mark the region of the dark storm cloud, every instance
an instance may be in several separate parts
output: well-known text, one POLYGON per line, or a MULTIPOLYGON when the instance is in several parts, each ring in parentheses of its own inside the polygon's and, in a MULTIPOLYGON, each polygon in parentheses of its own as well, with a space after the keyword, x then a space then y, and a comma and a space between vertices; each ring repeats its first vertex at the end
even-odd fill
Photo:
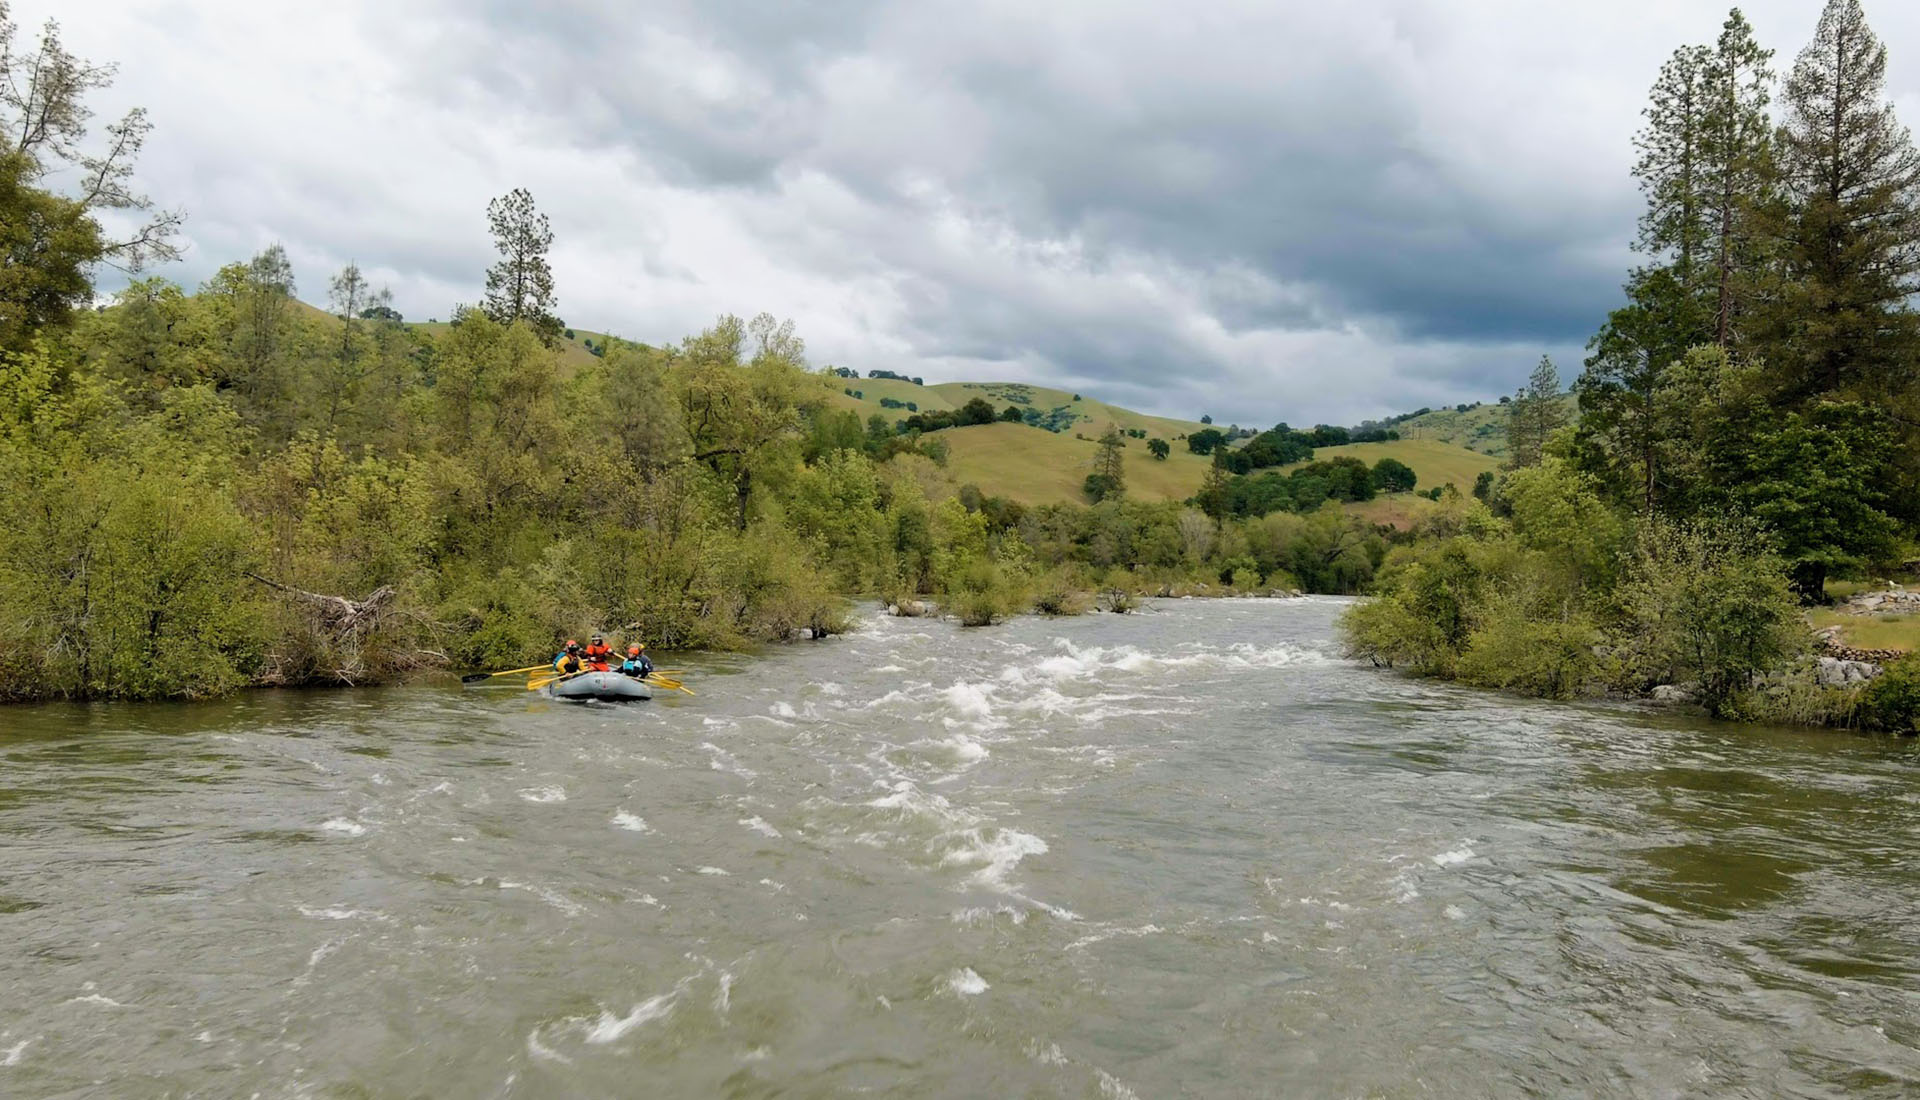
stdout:
MULTIPOLYGON (((677 339, 725 310, 794 316, 818 361, 946 378, 1003 378, 1059 384, 1173 414, 1232 408, 1234 420, 1343 420, 1509 392, 1544 350, 1573 375, 1584 340, 1617 298, 1638 200, 1626 170, 1643 90, 1666 52, 1717 30, 1720 4, 1626 0, 1600 8, 1500 0, 1354 0, 1336 5, 1266 0, 937 2, 681 0, 396 5, 354 0, 324 10, 201 0, 190 13, 164 0, 94 5, 68 28, 85 54, 123 60, 121 95, 152 107, 159 128, 143 169, 151 191, 189 208, 195 255, 178 274, 188 282, 275 239, 286 240, 310 294, 347 258, 379 272, 410 315, 431 316, 478 295, 487 198, 526 185, 554 220, 562 308, 571 322, 651 340, 677 339)), ((1784 66, 1818 14, 1814 0, 1763 0, 1748 11, 1784 66)), ((1879 5, 1870 14, 1894 48, 1894 90, 1916 87, 1899 45, 1920 32, 1920 15, 1879 5)))

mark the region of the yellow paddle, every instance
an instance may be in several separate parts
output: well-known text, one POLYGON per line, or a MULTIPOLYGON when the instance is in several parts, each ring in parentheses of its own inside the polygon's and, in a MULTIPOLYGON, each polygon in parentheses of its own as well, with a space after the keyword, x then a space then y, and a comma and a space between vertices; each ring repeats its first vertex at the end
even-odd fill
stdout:
POLYGON ((462 676, 462 683, 477 683, 488 679, 522 673, 536 672, 551 667, 550 664, 488 673, 475 673, 462 676))

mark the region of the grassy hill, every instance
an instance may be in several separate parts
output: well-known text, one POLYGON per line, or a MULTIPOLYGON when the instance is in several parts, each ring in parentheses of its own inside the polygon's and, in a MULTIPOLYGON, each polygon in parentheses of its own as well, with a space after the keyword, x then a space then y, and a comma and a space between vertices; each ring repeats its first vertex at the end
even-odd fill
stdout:
POLYGON ((1433 439, 1402 439, 1397 441, 1316 448, 1314 460, 1324 460, 1344 456, 1356 458, 1371 466, 1388 457, 1396 458, 1413 469, 1417 478, 1416 489, 1424 490, 1450 483, 1463 493, 1470 492, 1478 475, 1484 471, 1497 469, 1501 461, 1492 456, 1433 439))
MULTIPOLYGON (((957 484, 975 484, 987 495, 1001 496, 1027 504, 1083 502, 1082 486, 1093 465, 1097 447, 1094 441, 1025 425, 999 423, 941 430, 928 438, 944 441, 949 446, 948 473, 957 484)), ((1142 500, 1183 500, 1197 492, 1212 461, 1177 447, 1167 460, 1155 460, 1148 454, 1144 440, 1130 439, 1123 455, 1128 495, 1142 500)))
MULTIPOLYGON (((1456 407, 1433 410, 1393 425, 1405 440, 1419 440, 1446 443, 1503 459, 1508 453, 1506 433, 1508 406, 1497 402, 1471 404, 1463 411, 1456 407)), ((1561 398, 1569 423, 1578 418, 1577 399, 1570 392, 1561 398)))
POLYGON ((976 397, 986 400, 999 410, 1011 405, 1033 412, 1050 431, 1070 436, 1077 431, 1090 436, 1103 432, 1110 423, 1125 429, 1140 430, 1173 442, 1206 426, 1198 422, 1153 416, 1114 406, 1082 394, 1017 383, 954 382, 923 386, 891 379, 832 379, 838 390, 835 402, 840 407, 852 409, 864 417, 877 413, 892 421, 903 419, 915 411, 939 411, 960 407, 976 397), (884 406, 882 400, 902 403, 900 407, 884 406))
MULTIPOLYGON (((987 494, 1031 504, 1083 501, 1082 486, 1098 450, 1093 439, 1016 424, 996 424, 947 429, 928 437, 946 442, 949 449, 947 472, 956 484, 974 484, 987 494)), ((1412 466, 1422 488, 1452 483, 1463 492, 1470 491, 1477 473, 1497 467, 1498 460, 1441 442, 1403 440, 1395 442, 1350 445, 1315 450, 1316 459, 1350 455, 1371 465, 1388 456, 1412 466)), ((1153 460, 1142 440, 1131 439, 1124 456, 1128 495, 1137 500, 1184 500, 1199 490, 1211 461, 1177 446, 1166 461, 1153 460)), ((1415 515, 1421 503, 1405 494, 1353 507, 1380 513, 1375 522, 1401 523, 1415 515)))

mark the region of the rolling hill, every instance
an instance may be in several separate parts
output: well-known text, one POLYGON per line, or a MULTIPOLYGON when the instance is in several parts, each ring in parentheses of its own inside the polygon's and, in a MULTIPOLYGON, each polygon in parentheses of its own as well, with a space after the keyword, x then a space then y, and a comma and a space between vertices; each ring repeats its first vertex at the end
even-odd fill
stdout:
POLYGON ((924 385, 890 379, 829 379, 840 388, 834 404, 857 411, 863 417, 878 413, 892 420, 903 419, 915 411, 938 411, 957 408, 977 397, 989 401, 998 411, 1012 405, 1033 413, 1049 430, 1070 436, 1075 432, 1097 436, 1111 423, 1123 429, 1138 430, 1173 441, 1207 426, 1199 422, 1154 416, 1111 405, 1082 394, 1017 383, 958 382, 924 385))
MULTIPOLYGON (((947 429, 927 437, 948 444, 947 473, 957 485, 973 484, 989 496, 1002 496, 1027 504, 1083 502, 1082 485, 1093 464, 1098 445, 1091 439, 1008 423, 947 429)), ((1413 468, 1422 489, 1452 482, 1461 492, 1469 492, 1478 473, 1498 466, 1497 459, 1448 444, 1427 440, 1405 440, 1317 449, 1316 460, 1346 455, 1373 464, 1386 457, 1396 458, 1413 468)), ((1211 461, 1177 446, 1166 461, 1152 459, 1141 440, 1130 438, 1124 457, 1128 496, 1145 500, 1184 500, 1199 490, 1211 461)), ((1387 502, 1415 499, 1404 495, 1353 507, 1381 512, 1379 522, 1393 522, 1418 506, 1386 507, 1387 502)))
POLYGON ((1397 459, 1414 469, 1417 479, 1416 489, 1424 490, 1450 483, 1463 493, 1470 492, 1480 472, 1498 469, 1500 462, 1496 457, 1432 439, 1402 439, 1397 441, 1316 448, 1313 460, 1318 461, 1345 456, 1359 459, 1371 466, 1388 457, 1397 459))
MULTIPOLYGON (((1393 424, 1404 440, 1430 441, 1450 444, 1497 458, 1505 458, 1508 452, 1506 433, 1508 406, 1497 402, 1483 402, 1469 405, 1463 410, 1458 407, 1436 409, 1393 424)), ((1569 423, 1578 418, 1577 400, 1570 391, 1561 397, 1569 423)))

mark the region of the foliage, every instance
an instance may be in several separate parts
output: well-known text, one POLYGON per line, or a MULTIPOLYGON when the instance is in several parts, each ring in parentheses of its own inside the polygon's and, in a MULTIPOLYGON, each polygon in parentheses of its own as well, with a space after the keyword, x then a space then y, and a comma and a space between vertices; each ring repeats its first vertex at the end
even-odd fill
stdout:
POLYGON ((487 212, 489 225, 500 259, 487 270, 484 310, 493 321, 506 326, 523 320, 550 346, 554 346, 564 326, 554 312, 556 303, 552 273, 546 255, 554 240, 548 218, 537 210, 531 194, 521 187, 490 201, 487 212))
POLYGON ((1920 657, 1910 656, 1887 664, 1880 675, 1868 683, 1859 701, 1856 717, 1867 728, 1905 735, 1920 734, 1920 657))
POLYGON ((1640 530, 1617 597, 1626 632, 1622 639, 1633 672, 1641 683, 1696 683, 1703 703, 1712 713, 1722 713, 1736 692, 1745 688, 1757 674, 1777 667, 1806 648, 1809 636, 1780 561, 1752 532, 1737 525, 1700 523, 1676 524, 1655 520, 1640 530))

